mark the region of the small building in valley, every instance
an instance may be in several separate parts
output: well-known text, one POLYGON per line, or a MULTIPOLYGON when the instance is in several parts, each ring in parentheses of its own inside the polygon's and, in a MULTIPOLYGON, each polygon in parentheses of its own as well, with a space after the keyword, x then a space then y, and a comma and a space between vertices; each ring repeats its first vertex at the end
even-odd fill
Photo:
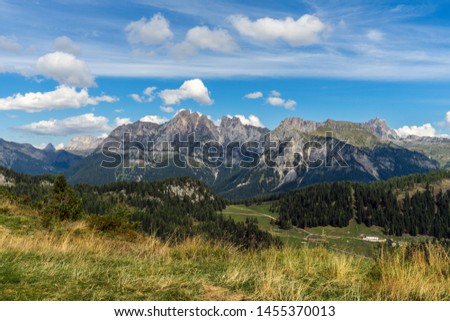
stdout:
POLYGON ((362 240, 370 242, 383 242, 387 241, 385 239, 381 239, 379 236, 367 235, 362 234, 361 236, 362 240))

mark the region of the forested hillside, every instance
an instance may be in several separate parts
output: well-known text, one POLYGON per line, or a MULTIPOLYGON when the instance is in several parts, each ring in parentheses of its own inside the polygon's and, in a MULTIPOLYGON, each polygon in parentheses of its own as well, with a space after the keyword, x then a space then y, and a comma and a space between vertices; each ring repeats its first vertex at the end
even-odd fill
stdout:
POLYGON ((384 228, 385 234, 400 236, 404 234, 433 236, 439 239, 444 238, 450 238, 450 191, 447 184, 450 177, 450 172, 439 171, 428 174, 419 174, 396 178, 387 181, 366 184, 345 182, 341 182, 321 184, 282 195, 280 199, 272 205, 272 210, 280 214, 277 223, 282 228, 288 229, 294 226, 301 228, 323 226, 345 227, 353 217, 359 223, 363 223, 368 226, 376 225, 384 228))
POLYGON ((53 177, 49 176, 33 177, 15 173, 9 170, 2 169, 5 183, 1 189, 19 200, 23 204, 27 204, 43 212, 43 225, 50 226, 62 220, 76 220, 82 217, 88 217, 91 224, 100 231, 135 230, 154 235, 165 241, 178 242, 193 236, 202 236, 209 240, 219 240, 228 242, 244 248, 263 248, 273 246, 281 246, 281 242, 270 234, 259 229, 253 220, 237 223, 231 219, 226 219, 220 213, 226 204, 225 200, 213 194, 207 186, 190 178, 175 178, 162 181, 148 182, 122 182, 101 186, 78 185, 71 188, 66 182, 64 176, 53 177))

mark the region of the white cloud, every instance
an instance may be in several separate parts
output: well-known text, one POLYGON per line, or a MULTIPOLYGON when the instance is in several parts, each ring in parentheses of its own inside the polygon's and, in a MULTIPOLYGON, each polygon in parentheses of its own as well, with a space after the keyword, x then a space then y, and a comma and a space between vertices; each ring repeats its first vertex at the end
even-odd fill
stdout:
POLYGON ((149 122, 157 124, 162 124, 169 121, 169 119, 155 115, 150 115, 143 117, 139 120, 142 122, 149 122))
POLYGON ((449 127, 450 127, 450 112, 449 110, 446 114, 445 123, 446 126, 449 127))
POLYGON ((91 73, 87 65, 84 61, 77 59, 74 55, 67 53, 58 51, 53 53, 47 54, 39 58, 36 65, 36 68, 38 72, 55 80, 65 85, 81 87, 89 87, 95 85, 95 78, 91 73))
POLYGON ((39 144, 33 144, 33 148, 34 146, 35 148, 43 150, 48 144, 49 143, 43 143, 39 144))
POLYGON ((292 100, 288 100, 284 103, 283 107, 289 110, 295 110, 295 107, 297 103, 295 102, 297 101, 292 100))
POLYGON ((248 99, 258 99, 263 97, 263 96, 262 92, 256 91, 258 92, 254 92, 246 94, 244 97, 248 99))
POLYGON ((375 42, 379 42, 383 40, 384 36, 383 33, 377 30, 370 30, 366 35, 366 37, 370 40, 375 42))
POLYGON ((143 103, 143 100, 140 95, 136 94, 131 94, 130 96, 134 101, 139 103, 143 103))
POLYGON ((120 127, 119 126, 131 124, 132 122, 130 118, 121 118, 117 117, 116 119, 115 117, 115 123, 116 127, 120 127))
POLYGON ((169 40, 174 36, 170 28, 169 23, 160 13, 156 14, 149 20, 145 18, 141 18, 140 20, 131 22, 125 29, 129 43, 133 44, 137 44, 142 43, 146 45, 155 45, 163 43, 169 40))
POLYGON ((111 103, 117 101, 117 98, 105 95, 94 97, 89 96, 88 90, 85 87, 78 92, 76 88, 63 85, 59 85, 54 91, 46 92, 31 92, 24 94, 19 93, 5 98, 0 98, 0 110, 20 110, 31 113, 46 110, 58 110, 70 108, 78 108, 89 105, 96 105, 101 102, 106 102, 111 103))
POLYGON ((153 101, 155 97, 154 92, 157 88, 155 87, 148 87, 143 91, 143 95, 141 96, 138 94, 131 94, 130 97, 135 101, 139 103, 149 102, 153 101))
MULTIPOLYGON (((233 117, 239 118, 242 124, 247 125, 249 125, 257 127, 265 127, 257 116, 253 115, 249 115, 249 116, 247 119, 245 116, 241 115, 236 115, 233 117)), ((230 115, 229 117, 231 117, 230 115)))
POLYGON ((235 51, 238 47, 230 35, 227 30, 221 29, 217 29, 211 30, 205 26, 198 26, 193 28, 188 31, 186 37, 186 41, 191 44, 198 48, 203 49, 209 49, 213 51, 222 52, 230 52, 235 51))
POLYGON ((110 131, 111 129, 108 123, 108 118, 101 116, 96 116, 91 113, 82 115, 71 117, 60 120, 53 119, 36 122, 15 128, 15 130, 40 135, 65 136, 74 134, 91 133, 106 131, 110 131))
POLYGON ((57 150, 64 150, 65 148, 65 147, 64 143, 60 143, 56 145, 55 148, 57 150))
POLYGON ((114 112, 117 113, 122 113, 126 110, 122 109, 115 109, 114 112))
POLYGON ((165 112, 168 113, 172 113, 174 112, 174 108, 173 108, 169 106, 160 106, 160 109, 165 112))
POLYGON ((240 15, 236 16, 231 16, 230 20, 232 24, 238 31, 242 35, 261 41, 274 41, 278 39, 281 39, 294 47, 310 45, 320 42, 320 33, 325 30, 325 24, 317 17, 306 14, 295 20, 289 16, 283 20, 267 17, 251 21, 248 17, 240 15))
POLYGON ((57 38, 54 40, 54 47, 56 51, 58 51, 68 53, 77 56, 80 52, 80 47, 73 40, 66 36, 62 36, 57 38))
MULTIPOLYGON (((404 126, 396 130, 397 134, 402 137, 406 137, 410 135, 412 135, 424 137, 433 137, 437 136, 437 133, 435 128, 429 123, 428 123, 421 126, 404 126)), ((447 117, 450 117, 448 114, 447 113, 447 117)))
POLYGON ((281 93, 275 90, 272 90, 270 94, 272 96, 276 97, 280 97, 281 95, 281 93))
POLYGON ((1 51, 18 52, 22 50, 24 48, 16 41, 18 40, 14 37, 9 37, 1 35, 0 36, 0 49, 1 51))
POLYGON ((291 110, 295 110, 296 102, 296 101, 290 99, 288 100, 281 98, 281 93, 277 92, 279 91, 272 90, 271 92, 271 96, 267 98, 266 102, 273 106, 280 106, 285 108, 286 109, 291 110))
POLYGON ((213 100, 210 98, 208 89, 203 83, 200 79, 192 79, 184 82, 179 89, 168 89, 164 90, 159 93, 160 98, 162 99, 165 105, 170 105, 179 104, 183 100, 192 99, 197 102, 202 104, 209 105, 213 104, 213 100))
POLYGON ((153 95, 154 91, 158 88, 154 87, 146 87, 148 88, 144 89, 143 94, 149 98, 147 99, 149 99, 153 100, 154 98, 154 93, 153 95))

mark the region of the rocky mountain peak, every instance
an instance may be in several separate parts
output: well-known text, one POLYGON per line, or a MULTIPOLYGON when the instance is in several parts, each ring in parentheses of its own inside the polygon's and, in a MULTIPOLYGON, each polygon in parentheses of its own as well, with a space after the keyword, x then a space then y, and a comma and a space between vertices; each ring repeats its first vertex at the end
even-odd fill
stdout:
POLYGON ((189 110, 182 110, 175 115, 170 121, 162 125, 159 131, 160 132, 160 136, 164 138, 164 140, 170 140, 175 136, 173 135, 180 134, 181 139, 186 139, 187 135, 194 133, 196 134, 196 138, 201 139, 218 139, 218 129, 210 118, 197 112, 193 112, 189 110))
POLYGON ((55 152, 56 150, 56 149, 52 143, 49 143, 43 150, 43 151, 48 152, 55 152))
POLYGON ((223 116, 221 119, 221 121, 219 127, 224 128, 237 127, 235 126, 243 125, 241 121, 238 117, 233 116, 223 116))
POLYGON ((104 138, 100 138, 93 136, 76 136, 71 139, 67 145, 66 144, 65 150, 70 152, 76 155, 85 156, 86 156, 91 153, 102 143, 103 139, 104 138))
POLYGON ((318 128, 319 124, 313 121, 308 121, 298 117, 290 117, 292 118, 287 118, 280 123, 279 127, 282 128, 288 129, 290 128, 295 129, 301 132, 304 132, 309 133, 314 131, 318 128))
POLYGON ((392 130, 387 124, 385 120, 379 118, 375 118, 368 121, 367 124, 369 128, 374 135, 382 140, 387 140, 391 141, 394 140, 394 141, 399 139, 399 137, 395 130, 392 130))
POLYGON ((141 140, 138 138, 146 137, 150 137, 154 136, 160 127, 158 124, 150 122, 145 122, 139 121, 134 123, 120 126, 113 130, 108 137, 114 139, 119 140, 123 139, 123 136, 125 133, 129 133, 132 140, 141 140))
POLYGON ((262 141, 264 136, 269 130, 265 128, 258 127, 248 124, 244 124, 240 118, 235 116, 224 116, 221 120, 219 127, 221 141, 227 143, 233 141, 243 142, 254 141, 262 141))

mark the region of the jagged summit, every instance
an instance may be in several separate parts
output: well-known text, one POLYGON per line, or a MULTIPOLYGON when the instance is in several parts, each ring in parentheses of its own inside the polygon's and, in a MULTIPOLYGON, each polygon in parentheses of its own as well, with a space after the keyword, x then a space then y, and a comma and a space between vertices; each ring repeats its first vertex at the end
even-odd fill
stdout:
POLYGON ((396 131, 390 128, 387 124, 385 120, 379 118, 375 118, 368 121, 367 124, 374 135, 383 140, 391 140, 396 141, 400 138, 399 137, 396 131))
POLYGON ((48 152, 55 152, 56 150, 56 149, 52 143, 49 143, 43 150, 43 151, 48 152))
POLYGON ((183 108, 170 120, 161 124, 140 121, 130 124, 121 126, 112 131, 107 140, 123 139, 123 133, 129 132, 131 139, 140 141, 151 140, 156 142, 171 141, 175 135, 179 134, 181 139, 186 139, 189 134, 195 133, 196 138, 200 140, 213 140, 221 143, 233 141, 261 141, 266 134, 270 132, 277 138, 297 139, 306 135, 323 137, 329 131, 333 132, 334 137, 351 142, 359 146, 372 147, 379 142, 393 142, 400 145, 401 140, 396 131, 390 128, 385 121, 379 118, 372 119, 364 123, 328 119, 322 122, 311 121, 296 117, 285 118, 273 131, 263 127, 255 126, 241 116, 223 116, 218 123, 214 123, 209 116, 183 108))
POLYGON ((102 143, 103 139, 104 138, 92 136, 76 136, 71 139, 67 145, 66 144, 65 150, 70 152, 76 155, 85 156, 91 153, 102 143))
MULTIPOLYGON (((170 160, 178 152, 173 145, 159 144, 166 142, 174 142, 174 138, 179 134, 181 140, 187 141, 193 132, 197 142, 203 143, 215 141, 227 148, 229 142, 244 143, 254 141, 263 143, 258 150, 262 161, 249 168, 240 165, 240 161, 247 160, 238 152, 226 153, 224 161, 233 167, 211 167, 199 162, 199 155, 194 156, 195 162, 183 167, 171 162, 165 167, 157 168, 151 166, 152 161, 136 150, 116 150, 133 166, 124 168, 106 168, 101 165, 105 159, 99 147, 74 165, 77 158, 65 151, 47 152, 35 149, 30 145, 18 145, 0 141, 0 158, 5 166, 19 170, 25 169, 29 172, 57 172, 64 165, 71 183, 87 183, 98 184, 124 180, 147 181, 171 177, 188 176, 195 177, 210 185, 221 194, 232 198, 251 197, 262 194, 287 190, 324 181, 339 181, 343 180, 364 181, 380 180, 395 176, 433 170, 450 163, 450 157, 436 157, 444 150, 450 150, 443 140, 436 143, 432 140, 423 139, 423 143, 419 144, 416 139, 406 145, 406 140, 399 139, 395 132, 382 119, 374 119, 362 123, 328 120, 321 122, 310 121, 295 117, 285 119, 273 130, 252 125, 260 125, 253 119, 248 119, 241 116, 222 117, 220 123, 214 123, 209 116, 183 109, 170 120, 161 124, 142 121, 120 126, 113 130, 103 142, 123 140, 125 132, 129 134, 131 140, 139 142, 145 147, 149 141, 154 142, 154 151, 168 152, 162 156, 170 160), (322 144, 327 142, 328 131, 333 131, 333 138, 347 142, 340 152, 347 165, 327 167, 309 168, 302 162, 292 167, 289 160, 298 160, 295 153, 303 154, 308 159, 324 159, 325 149, 304 150, 304 145, 312 140, 322 144), (289 140, 292 144, 286 150, 276 149, 267 154, 261 146, 267 146, 267 133, 271 133, 269 142, 281 145, 289 140), (31 171, 29 164, 40 165, 31 171), (265 162, 267 155, 275 161, 265 162), (284 157, 276 157, 278 153, 282 153, 284 157), (197 162, 201 167, 192 165, 197 162), (433 150, 428 147, 437 146, 433 150)), ((72 140, 66 148, 71 151, 95 147, 102 139, 90 136, 80 136, 72 140)))
MULTIPOLYGON (((193 132, 201 139, 209 138, 224 142, 222 141, 253 139, 259 140, 261 135, 268 133, 270 130, 266 128, 253 125, 243 119, 239 116, 223 116, 218 123, 214 123, 209 116, 186 109, 180 109, 171 120, 161 124, 138 121, 134 123, 120 126, 111 132, 108 138, 116 138, 123 137, 123 132, 130 132, 132 137, 140 137, 144 136, 151 137, 155 139, 170 139, 176 134, 180 134, 181 138, 193 132)), ((378 118, 372 119, 364 123, 328 119, 322 122, 306 120, 299 117, 291 117, 285 119, 272 131, 285 136, 295 136, 294 132, 322 136, 325 131, 333 131, 337 136, 347 140, 352 134, 352 132, 357 132, 359 136, 368 136, 363 139, 370 140, 372 145, 374 139, 378 139, 382 141, 389 141, 397 143, 401 140, 396 131, 390 128, 387 124, 385 120, 378 118)))

